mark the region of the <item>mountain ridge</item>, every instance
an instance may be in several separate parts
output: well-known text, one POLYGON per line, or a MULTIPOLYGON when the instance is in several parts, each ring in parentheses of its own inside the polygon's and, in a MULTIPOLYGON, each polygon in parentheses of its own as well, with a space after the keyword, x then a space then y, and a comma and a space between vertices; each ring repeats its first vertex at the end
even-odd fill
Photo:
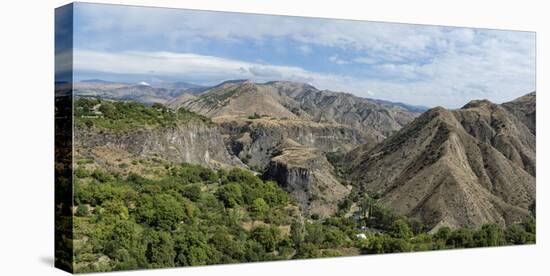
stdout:
POLYGON ((404 128, 369 150, 346 156, 346 161, 351 162, 350 173, 354 179, 362 182, 362 188, 371 193, 377 194, 381 203, 411 217, 417 217, 435 229, 443 226, 458 227, 478 227, 486 223, 496 223, 502 225, 509 225, 529 215, 528 208, 535 198, 535 174, 534 137, 525 125, 503 107, 485 100, 468 102, 463 108, 451 111, 441 107, 430 109, 404 128))
POLYGON ((258 115, 265 115, 278 118, 283 118, 311 120, 317 122, 327 122, 345 124, 359 129, 366 132, 375 132, 381 135, 386 136, 397 130, 417 116, 420 113, 410 112, 404 107, 383 101, 376 101, 358 97, 348 93, 319 90, 312 86, 304 83, 281 81, 274 81, 261 84, 241 80, 237 82, 226 82, 203 92, 195 97, 181 96, 185 99, 176 99, 167 104, 173 108, 183 107, 192 111, 212 118, 224 116, 243 117, 258 115))

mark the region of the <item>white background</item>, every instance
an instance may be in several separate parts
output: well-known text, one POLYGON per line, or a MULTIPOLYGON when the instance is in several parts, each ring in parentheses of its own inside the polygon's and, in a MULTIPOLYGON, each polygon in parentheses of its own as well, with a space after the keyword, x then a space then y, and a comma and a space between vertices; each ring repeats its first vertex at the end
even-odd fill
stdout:
MULTIPOLYGON (((132 275, 230 275, 350 275, 384 274, 429 275, 548 275, 550 250, 546 199, 550 198, 546 185, 549 179, 549 146, 543 142, 550 139, 548 120, 550 111, 547 80, 542 76, 548 76, 549 24, 549 8, 543 6, 546 1, 483 1, 477 0, 447 1, 401 0, 368 1, 260 0, 255 1, 235 0, 218 0, 184 1, 95 1, 99 2, 202 9, 353 19, 524 30, 537 31, 537 99, 538 103, 537 148, 538 165, 537 186, 537 245, 484 249, 477 249, 369 256, 238 265, 227 265, 132 272, 132 275)), ((62 275, 66 273, 53 268, 53 198, 54 192, 53 169, 54 130, 53 125, 54 9, 69 1, 43 0, 39 1, 3 1, 0 11, 0 64, 1 68, 0 107, 0 275, 62 275)), ((108 275, 128 274, 127 271, 108 275)))

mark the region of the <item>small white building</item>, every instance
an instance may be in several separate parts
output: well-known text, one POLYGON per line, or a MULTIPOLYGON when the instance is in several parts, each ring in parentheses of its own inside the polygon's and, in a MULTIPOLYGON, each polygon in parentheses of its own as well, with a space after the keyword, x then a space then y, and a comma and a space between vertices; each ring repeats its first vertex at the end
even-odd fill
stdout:
POLYGON ((359 233, 361 234, 356 234, 356 238, 361 239, 366 239, 367 238, 365 234, 363 233, 359 233))

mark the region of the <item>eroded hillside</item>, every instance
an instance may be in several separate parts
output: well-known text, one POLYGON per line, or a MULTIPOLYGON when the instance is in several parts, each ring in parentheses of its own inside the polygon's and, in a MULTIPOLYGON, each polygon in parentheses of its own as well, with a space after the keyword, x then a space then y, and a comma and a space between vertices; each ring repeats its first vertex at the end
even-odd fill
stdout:
MULTIPOLYGON (((443 108, 435 108, 425 113, 401 130, 372 149, 362 152, 359 156, 355 153, 349 155, 347 160, 352 163, 350 170, 352 177, 367 191, 380 197, 379 202, 410 217, 417 217, 436 229, 443 226, 458 227, 476 227, 488 223, 496 223, 504 226, 520 221, 529 215, 528 209, 535 199, 535 135, 529 129, 529 125, 535 125, 534 118, 519 117, 504 107, 510 104, 497 105, 484 100, 471 102, 461 109, 450 111, 443 108)), ((529 107, 518 107, 520 101, 511 101, 519 111, 529 107)), ((531 101, 522 101, 524 105, 532 105, 531 101)))

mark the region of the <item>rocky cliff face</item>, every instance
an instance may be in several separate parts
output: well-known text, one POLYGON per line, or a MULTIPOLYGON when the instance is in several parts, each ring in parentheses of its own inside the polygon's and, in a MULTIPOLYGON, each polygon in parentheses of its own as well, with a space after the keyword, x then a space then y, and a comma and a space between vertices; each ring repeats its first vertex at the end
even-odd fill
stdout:
POLYGON ((338 124, 316 123, 311 121, 267 118, 261 118, 259 119, 227 120, 217 120, 225 135, 227 143, 231 153, 243 160, 252 167, 263 170, 272 158, 278 155, 286 148, 300 146, 316 148, 322 152, 345 152, 361 144, 375 144, 383 139, 380 137, 375 137, 368 135, 348 126, 338 124))
POLYGON ((410 124, 378 145, 359 156, 355 154, 347 160, 352 162, 350 173, 354 180, 361 184, 369 193, 379 195, 381 203, 411 217, 418 217, 435 229, 442 226, 459 227, 477 227, 486 223, 496 223, 502 225, 508 225, 521 220, 528 215, 528 208, 535 198, 535 137, 526 124, 504 108, 486 101, 474 101, 459 110, 451 111, 441 108, 435 108, 425 113, 410 124))
POLYGON ((238 158, 231 156, 226 149, 224 145, 222 136, 218 128, 197 122, 180 123, 175 127, 171 127, 148 129, 138 129, 122 132, 118 132, 86 128, 75 128, 75 142, 76 148, 81 150, 98 147, 109 148, 126 151, 131 154, 143 157, 160 157, 164 159, 176 162, 184 162, 201 165, 213 168, 237 166, 245 167, 238 158))
POLYGON ((303 212, 309 214, 317 214, 321 217, 325 217, 334 213, 337 209, 338 202, 348 195, 352 188, 343 185, 333 176, 332 172, 334 169, 325 157, 323 153, 316 149, 304 147, 290 147, 283 150, 281 154, 271 160, 263 177, 274 179, 297 200, 303 212))

